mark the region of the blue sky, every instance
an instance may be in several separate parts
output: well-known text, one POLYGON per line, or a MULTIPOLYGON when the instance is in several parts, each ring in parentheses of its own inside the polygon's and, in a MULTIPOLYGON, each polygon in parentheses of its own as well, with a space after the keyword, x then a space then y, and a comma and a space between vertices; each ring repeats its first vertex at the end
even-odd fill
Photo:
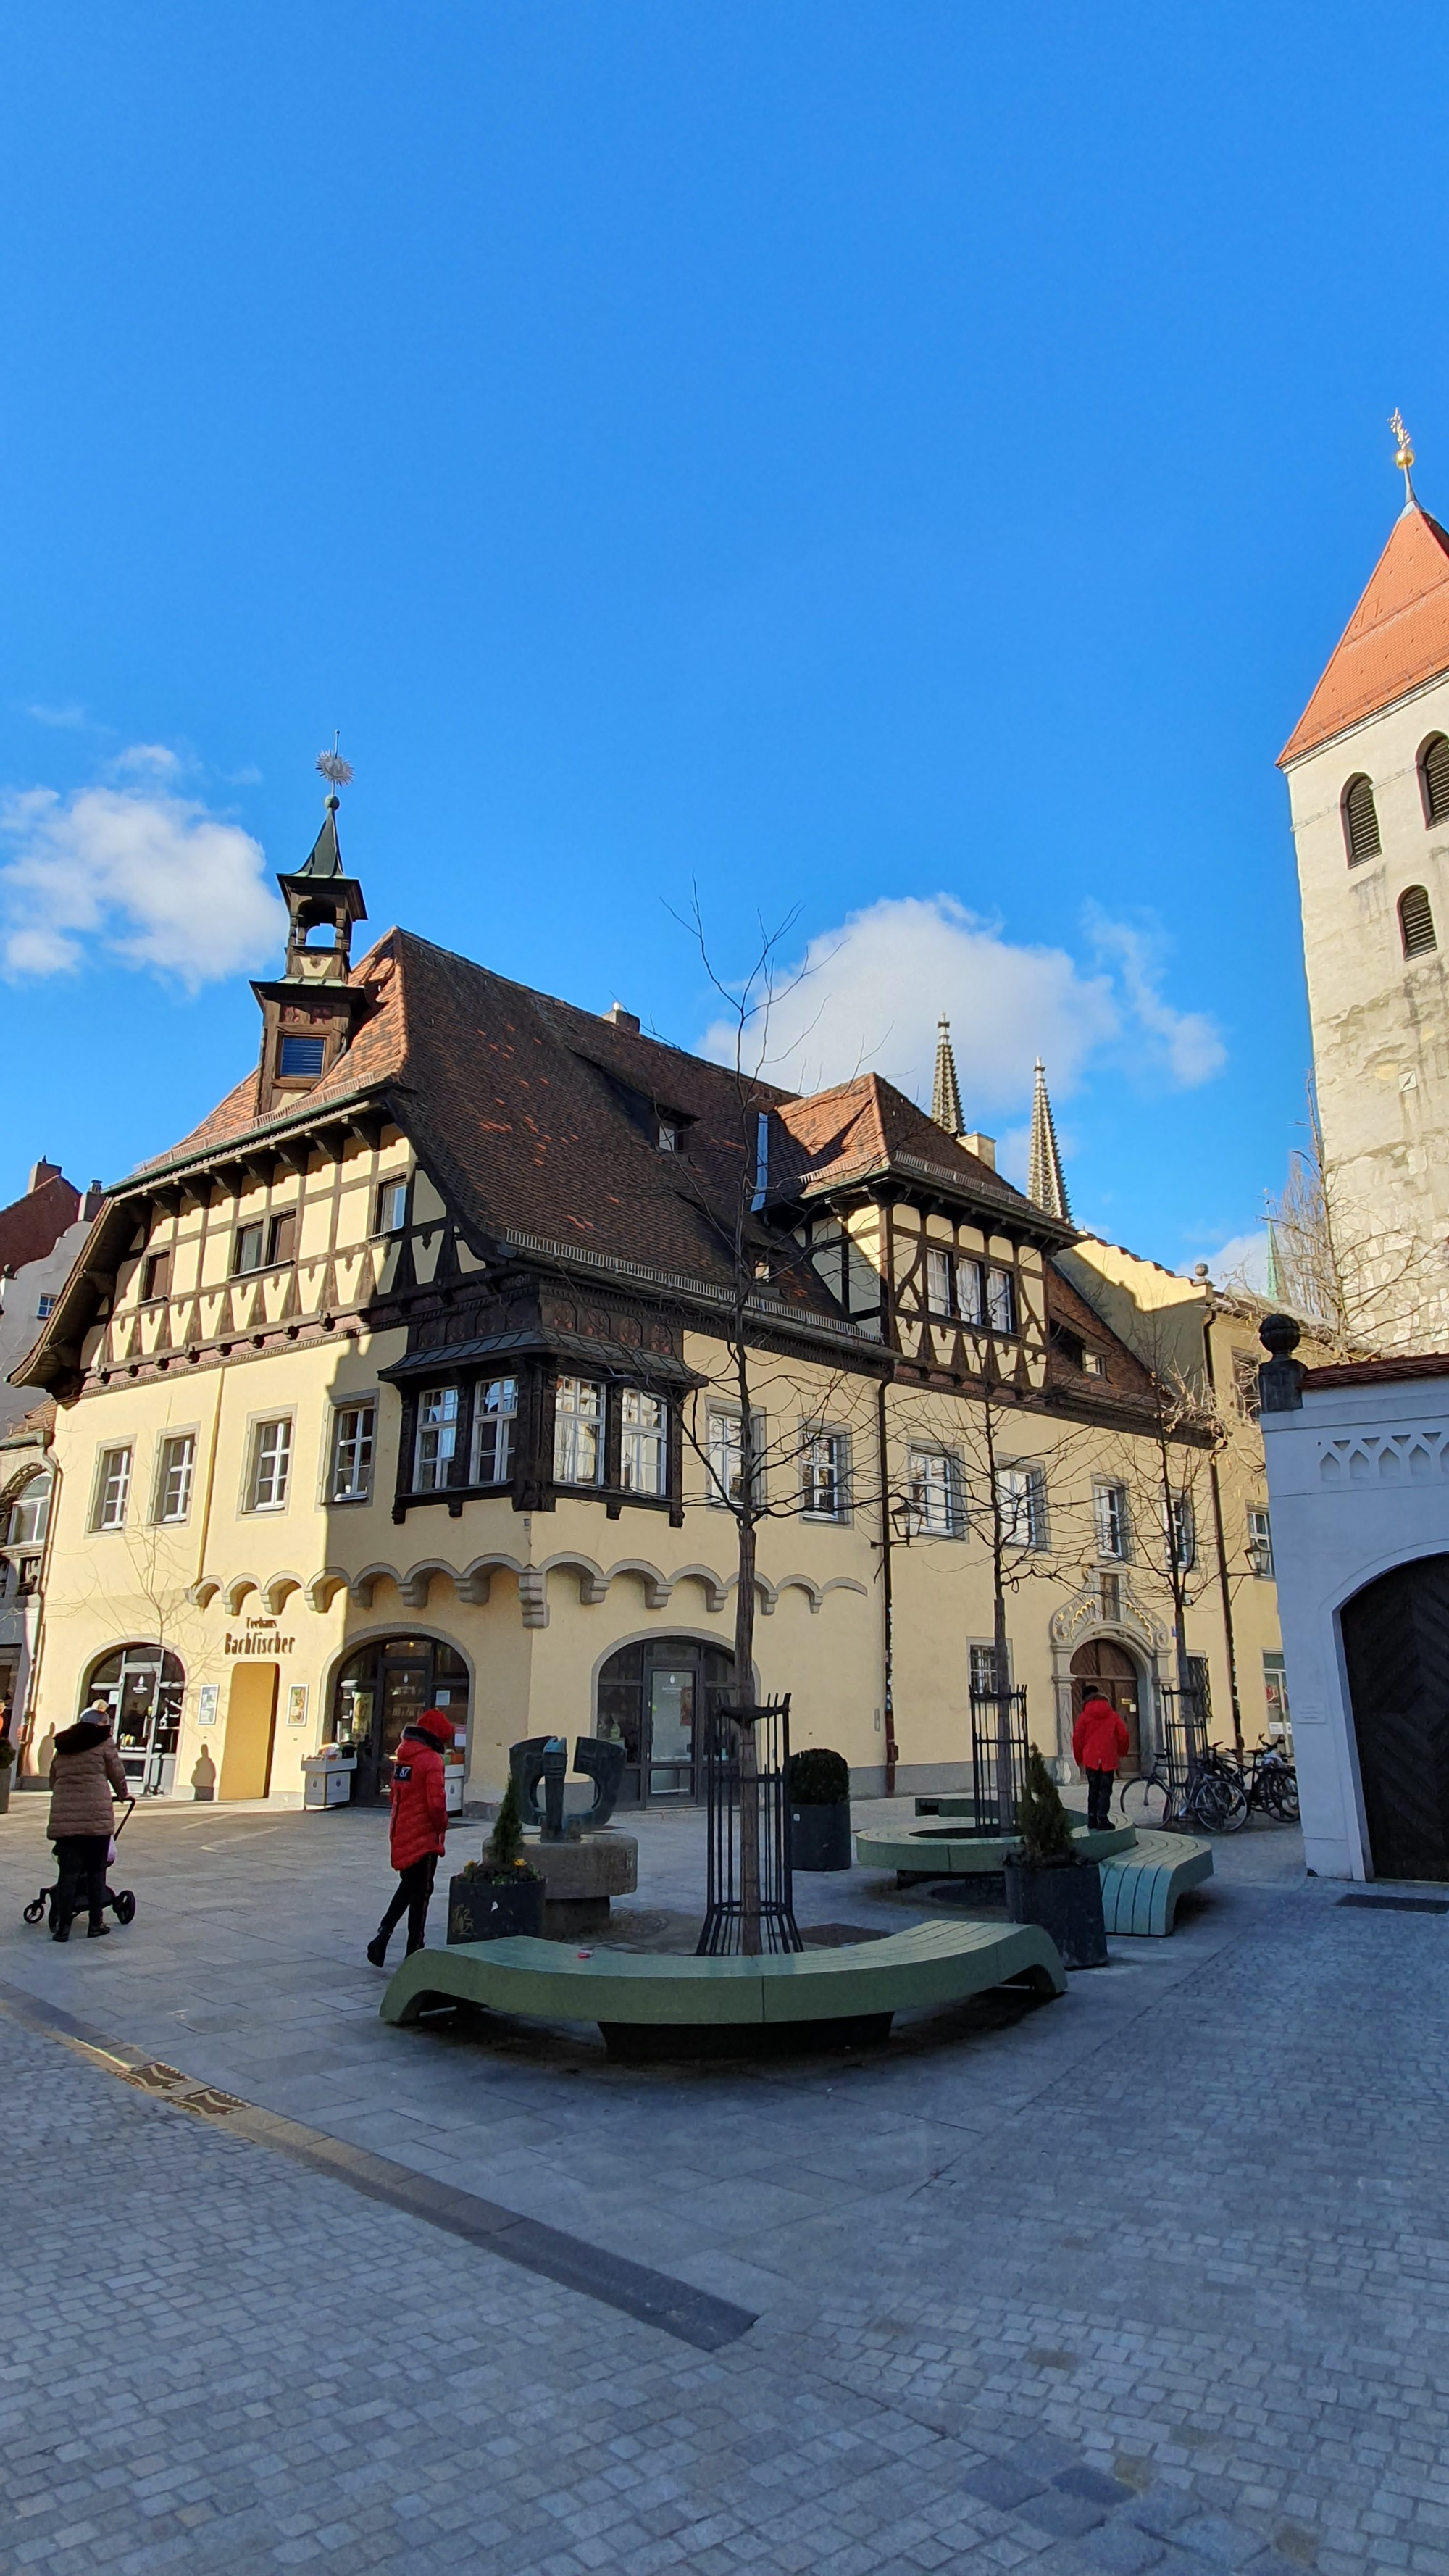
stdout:
POLYGON ((254 1058, 252 974, 272 970, 277 936, 261 873, 299 861, 320 816, 312 759, 338 726, 357 773, 341 823, 377 931, 394 920, 590 1008, 621 998, 670 1039, 699 1044, 718 1012, 676 918, 694 881, 724 973, 744 966, 762 914, 813 967, 781 1057, 812 1082, 871 1063, 927 1096, 937 1011, 953 1012, 968 1115, 1019 1156, 1034 1054, 1047 1056, 1078 1217, 1177 1266, 1247 1231, 1297 1132, 1308 1047, 1286 795, 1272 765, 1387 535, 1401 496, 1384 419, 1399 402, 1416 437, 1425 505, 1449 512, 1442 119, 1449 21, 1419 6, 972 7, 961 0, 520 0, 520 5, 93 6, 0 10, 0 215, 7 251, 0 433, 5 609, 0 625, 0 1022, 6 1199, 39 1153, 111 1180, 188 1129, 254 1058))

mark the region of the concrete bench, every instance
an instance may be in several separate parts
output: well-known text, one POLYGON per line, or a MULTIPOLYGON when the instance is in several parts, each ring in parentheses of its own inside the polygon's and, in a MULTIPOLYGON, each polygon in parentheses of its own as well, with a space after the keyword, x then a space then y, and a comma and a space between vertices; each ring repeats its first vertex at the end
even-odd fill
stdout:
MULTIPOLYGON (((864 1832, 856 1835, 856 1855, 859 1866, 896 1871, 899 1883, 956 1876, 1001 1875, 1007 1853, 1016 1848, 1016 1836, 978 1836, 939 1826, 890 1831, 864 1832)), ((1131 1825, 1092 1831, 1083 1824, 1073 1829, 1073 1840, 1080 1854, 1101 1861, 1131 1850, 1136 1837, 1131 1825)))
POLYGON ((738 2052, 745 2037, 811 2039, 830 2047, 886 2038, 895 2011, 945 2004, 1003 1984, 1022 1985, 1050 1997, 1067 1990, 1059 1955, 1049 1936, 1035 1927, 965 1921, 932 1923, 850 1946, 758 1958, 649 1955, 600 1949, 581 1957, 555 1942, 524 1936, 418 1951, 394 1972, 381 2004, 384 2021, 408 2024, 428 2009, 460 2002, 553 2022, 596 2021, 611 2052, 638 2057, 738 2052))
POLYGON ((1100 1861, 1106 1931, 1120 1935, 1165 1937, 1173 1931, 1177 1904, 1182 1894, 1213 1875, 1213 1855, 1209 1843, 1178 1834, 1137 1830, 1133 1850, 1100 1861))

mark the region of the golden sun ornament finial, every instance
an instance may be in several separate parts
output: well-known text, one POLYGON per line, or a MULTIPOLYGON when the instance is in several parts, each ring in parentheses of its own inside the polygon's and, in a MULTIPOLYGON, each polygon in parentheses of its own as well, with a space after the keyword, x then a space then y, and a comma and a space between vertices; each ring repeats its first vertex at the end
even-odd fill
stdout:
POLYGON ((1406 507, 1416 506, 1410 471, 1415 461, 1415 454, 1400 411, 1397 406, 1388 424, 1396 440, 1395 462, 1404 475, 1406 487, 1406 507))
POLYGON ((324 801, 329 810, 335 811, 338 804, 337 789, 352 783, 354 774, 351 766, 339 753, 340 734, 335 731, 333 749, 319 754, 315 764, 317 770, 328 783, 329 793, 324 801))

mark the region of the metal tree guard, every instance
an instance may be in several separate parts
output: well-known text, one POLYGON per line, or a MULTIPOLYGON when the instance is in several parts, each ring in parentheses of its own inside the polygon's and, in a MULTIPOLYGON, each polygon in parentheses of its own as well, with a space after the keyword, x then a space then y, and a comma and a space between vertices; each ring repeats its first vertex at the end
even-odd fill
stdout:
POLYGON ((1172 1788, 1180 1791, 1190 1784, 1208 1751, 1210 1718, 1211 1714, 1206 1683, 1202 1679, 1183 1686, 1159 1685, 1162 1708, 1162 1750, 1172 1788))
POLYGON ((707 1719, 705 1741, 707 1836, 707 1906, 696 1955, 730 1955, 743 1953, 745 1921, 744 1866, 751 1843, 757 1860, 760 1939, 763 1952, 798 1952, 804 1947, 793 1913, 788 1788, 790 1697, 775 1702, 737 1708, 717 1703, 707 1719), (752 1814, 756 1833, 740 1832, 747 1815, 752 1814))
POLYGON ((974 1818, 974 1831, 980 1836, 998 1836, 1012 1831, 1025 1785, 1028 1745, 1025 1685, 1003 1692, 970 1690, 974 1818))

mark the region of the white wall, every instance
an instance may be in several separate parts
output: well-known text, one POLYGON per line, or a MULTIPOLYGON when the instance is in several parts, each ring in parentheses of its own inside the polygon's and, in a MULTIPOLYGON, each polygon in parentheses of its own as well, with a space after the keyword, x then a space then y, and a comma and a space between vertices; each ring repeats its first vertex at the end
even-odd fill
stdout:
POLYGON ((81 1219, 62 1234, 49 1254, 17 1271, 13 1279, 0 1281, 0 1435, 45 1399, 43 1390, 13 1388, 8 1382, 11 1371, 21 1363, 38 1338, 41 1327, 38 1304, 43 1294, 58 1295, 90 1231, 90 1220, 81 1219))
POLYGON ((1301 1410, 1262 1413, 1279 1606, 1303 1821, 1306 1866, 1319 1875, 1362 1879, 1372 1874, 1363 1820, 1352 1719, 1337 1613, 1363 1585, 1411 1558, 1449 1551, 1449 1373, 1304 1392, 1301 1410))

